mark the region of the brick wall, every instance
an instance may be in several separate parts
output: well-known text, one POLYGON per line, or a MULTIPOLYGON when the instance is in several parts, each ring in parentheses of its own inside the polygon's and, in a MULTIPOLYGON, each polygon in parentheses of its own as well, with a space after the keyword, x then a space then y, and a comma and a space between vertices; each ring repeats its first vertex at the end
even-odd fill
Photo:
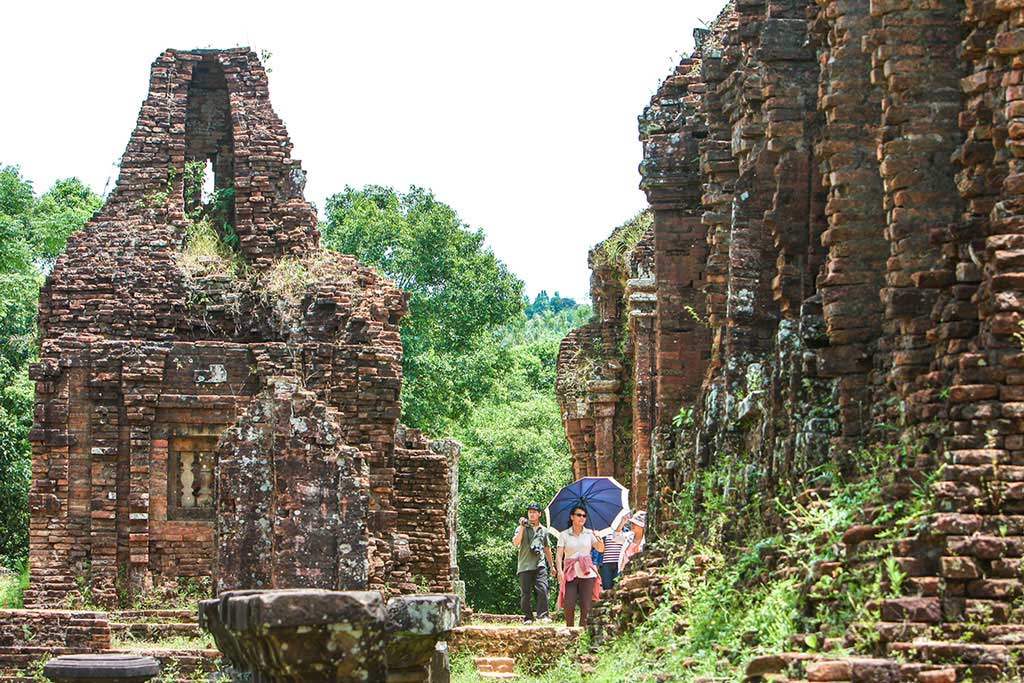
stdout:
POLYGON ((102 650, 110 648, 111 636, 107 613, 90 611, 46 610, 0 610, 0 648, 16 648, 21 646, 66 648, 83 652, 102 650))
POLYGON ((451 439, 427 440, 418 429, 399 429, 395 452, 395 502, 398 514, 398 532, 408 540, 407 574, 403 577, 394 576, 403 592, 420 591, 425 588, 432 592, 454 592, 458 574, 455 539, 457 472, 457 465, 461 446, 451 439))

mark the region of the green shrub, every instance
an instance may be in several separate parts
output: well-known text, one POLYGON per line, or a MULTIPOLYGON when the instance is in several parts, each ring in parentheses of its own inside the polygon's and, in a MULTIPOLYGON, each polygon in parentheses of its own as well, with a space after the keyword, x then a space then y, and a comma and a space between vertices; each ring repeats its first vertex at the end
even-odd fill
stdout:
POLYGON ((0 609, 20 609, 23 605, 23 594, 29 583, 29 570, 27 562, 21 561, 15 567, 14 572, 0 574, 0 609))

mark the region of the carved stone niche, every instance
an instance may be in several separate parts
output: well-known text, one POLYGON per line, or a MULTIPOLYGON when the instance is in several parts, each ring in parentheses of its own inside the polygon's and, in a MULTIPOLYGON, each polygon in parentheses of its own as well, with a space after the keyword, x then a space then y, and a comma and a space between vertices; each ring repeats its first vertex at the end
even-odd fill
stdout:
POLYGON ((254 683, 447 683, 447 666, 437 666, 438 660, 445 661, 445 650, 436 647, 460 622, 460 602, 452 593, 402 596, 391 599, 386 605, 379 592, 295 589, 260 591, 233 591, 199 604, 199 625, 210 632, 231 666, 254 683))
POLYGON ((217 441, 221 433, 226 429, 227 425, 202 424, 176 425, 171 430, 168 452, 168 520, 212 520, 214 516, 214 489, 217 441))

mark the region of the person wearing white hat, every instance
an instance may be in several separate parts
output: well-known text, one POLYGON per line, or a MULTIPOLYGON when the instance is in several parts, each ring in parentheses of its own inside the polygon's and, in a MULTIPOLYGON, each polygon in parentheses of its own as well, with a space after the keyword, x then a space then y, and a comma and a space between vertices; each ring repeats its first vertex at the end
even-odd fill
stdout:
POLYGON ((638 511, 629 519, 629 526, 630 530, 627 534, 627 541, 621 552, 619 559, 619 573, 621 573, 632 556, 643 550, 645 543, 646 511, 638 511))

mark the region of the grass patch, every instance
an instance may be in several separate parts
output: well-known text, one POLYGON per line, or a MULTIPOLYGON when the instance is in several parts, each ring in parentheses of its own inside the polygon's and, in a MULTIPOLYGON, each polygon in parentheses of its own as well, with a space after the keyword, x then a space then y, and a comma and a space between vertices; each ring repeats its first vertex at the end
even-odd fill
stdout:
POLYGON ((179 635, 156 639, 142 639, 129 636, 114 636, 111 640, 111 649, 138 650, 161 649, 188 650, 213 649, 217 648, 211 635, 204 635, 199 637, 179 635))
POLYGON ((328 261, 322 253, 320 258, 304 260, 292 257, 280 258, 266 274, 263 284, 263 290, 267 296, 291 305, 297 304, 305 293, 307 286, 318 279, 322 273, 323 267, 328 261))
POLYGON ((19 609, 23 607, 23 594, 29 583, 29 571, 27 562, 21 562, 9 573, 0 574, 0 609, 19 609))
POLYGON ((225 240, 217 230, 209 217, 204 217, 188 225, 184 244, 178 256, 179 267, 191 278, 210 277, 223 277, 233 279, 239 276, 242 266, 242 261, 239 255, 225 240))

